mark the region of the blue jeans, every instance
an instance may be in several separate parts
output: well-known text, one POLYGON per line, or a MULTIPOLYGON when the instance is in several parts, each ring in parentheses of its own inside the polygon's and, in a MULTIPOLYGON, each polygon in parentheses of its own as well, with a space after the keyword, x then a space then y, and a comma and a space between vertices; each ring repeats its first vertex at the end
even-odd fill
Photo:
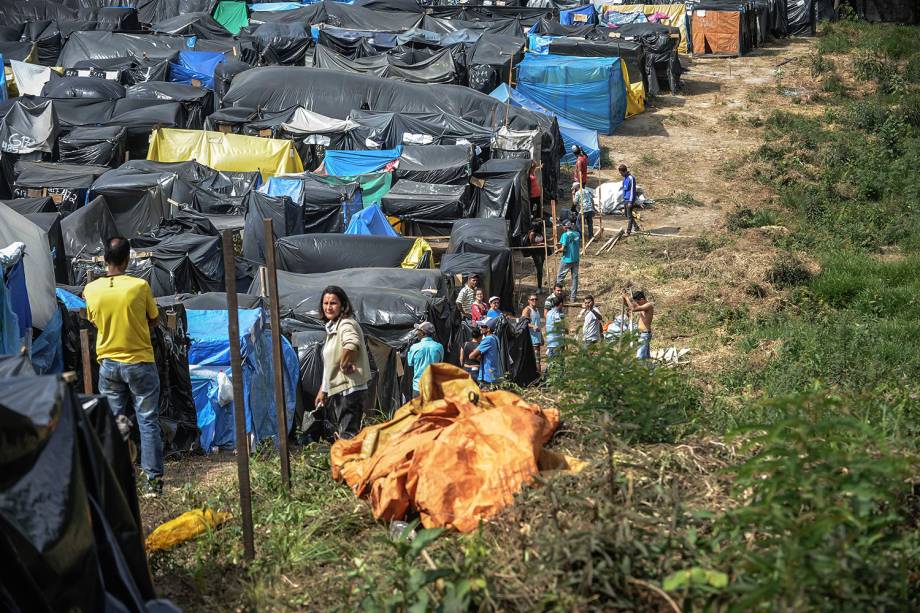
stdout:
POLYGON ((148 479, 163 477, 163 449, 162 436, 159 421, 159 400, 160 382, 155 364, 151 363, 128 364, 104 358, 100 364, 99 379, 99 391, 108 398, 111 411, 116 416, 125 414, 129 402, 133 400, 133 405, 138 425, 141 443, 141 467, 148 479))
POLYGON ((572 284, 570 294, 571 301, 575 301, 577 295, 579 276, 579 262, 574 262, 570 263, 562 262, 555 282, 559 285, 563 283, 570 270, 572 274, 572 284))
POLYGON ((652 338, 652 332, 643 332, 639 334, 639 346, 636 355, 637 359, 646 360, 650 359, 650 342, 652 338))

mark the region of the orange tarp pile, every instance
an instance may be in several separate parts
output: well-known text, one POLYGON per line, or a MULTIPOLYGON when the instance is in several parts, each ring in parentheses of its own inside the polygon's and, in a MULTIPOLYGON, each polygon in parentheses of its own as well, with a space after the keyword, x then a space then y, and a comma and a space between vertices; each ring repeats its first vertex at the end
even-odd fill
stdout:
POLYGON ((365 428, 354 438, 338 440, 331 448, 332 477, 348 484, 357 496, 369 499, 375 518, 389 520, 405 518, 410 509, 417 511, 424 527, 451 527, 463 532, 474 530, 481 520, 488 519, 513 501, 513 495, 552 459, 553 468, 579 468, 541 450, 560 423, 558 410, 540 408, 507 391, 482 392, 463 370, 447 364, 433 364, 420 379, 420 397, 401 407, 390 421, 365 428))

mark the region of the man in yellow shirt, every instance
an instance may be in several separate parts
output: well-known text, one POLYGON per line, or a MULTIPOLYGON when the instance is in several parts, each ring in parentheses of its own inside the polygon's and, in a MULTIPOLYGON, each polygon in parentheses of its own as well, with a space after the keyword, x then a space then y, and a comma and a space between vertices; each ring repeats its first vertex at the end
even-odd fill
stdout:
POLYGON ((99 392, 107 397, 112 411, 116 416, 125 414, 129 401, 133 401, 141 442, 141 467, 147 478, 144 496, 158 496, 162 490, 163 462, 163 448, 159 417, 159 376, 155 365, 149 325, 158 317, 158 309, 149 286, 146 281, 125 274, 130 259, 130 244, 125 238, 116 237, 107 240, 104 257, 107 268, 107 276, 89 283, 84 290, 88 318, 98 329, 96 348, 99 364, 99 392))

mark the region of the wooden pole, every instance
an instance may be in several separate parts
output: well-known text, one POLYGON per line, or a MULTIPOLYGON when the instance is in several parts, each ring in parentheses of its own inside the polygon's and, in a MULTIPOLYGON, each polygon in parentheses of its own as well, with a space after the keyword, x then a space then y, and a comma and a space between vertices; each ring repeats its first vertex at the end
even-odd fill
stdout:
POLYGON ((233 244, 232 230, 227 229, 222 232, 223 252, 225 275, 226 296, 228 309, 228 326, 232 381, 236 436, 236 452, 245 560, 253 560, 255 556, 251 496, 248 437, 246 431, 246 426, 238 313, 238 301, 236 291, 235 262, 233 244))
POLYGON ((89 339, 89 332, 86 328, 79 331, 82 356, 82 372, 84 393, 88 395, 93 394, 93 387, 92 372, 91 357, 89 339))
POLYGON ((268 290, 271 330, 274 379, 274 386, 279 448, 282 483, 285 491, 290 491, 290 470, 287 435, 287 428, 283 376, 283 363, 281 337, 280 302, 277 280, 277 273, 275 261, 274 237, 271 219, 264 219, 264 235, 266 239, 266 275, 268 279, 268 290))

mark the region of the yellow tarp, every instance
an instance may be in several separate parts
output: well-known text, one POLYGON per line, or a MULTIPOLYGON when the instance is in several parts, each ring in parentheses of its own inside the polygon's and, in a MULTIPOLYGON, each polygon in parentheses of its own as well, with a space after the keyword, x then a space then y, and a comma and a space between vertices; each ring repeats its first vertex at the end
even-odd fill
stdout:
POLYGON ((668 15, 669 22, 663 22, 664 24, 679 28, 681 37, 679 44, 677 49, 679 53, 687 53, 688 35, 686 27, 686 6, 682 3, 679 4, 604 4, 601 9, 602 14, 607 11, 613 11, 621 13, 630 13, 641 12, 648 16, 650 16, 658 12, 668 15))
POLYGON ((626 116, 629 117, 644 112, 645 91, 644 86, 641 80, 636 83, 631 83, 625 61, 621 61, 620 63, 626 88, 627 102, 626 116))
POLYGON ((428 242, 421 238, 417 238, 413 246, 404 259, 401 264, 401 268, 413 269, 420 268, 427 253, 427 268, 433 268, 433 256, 431 248, 428 242))
POLYGON ((488 519, 513 502, 514 494, 542 470, 580 471, 584 464, 561 455, 545 452, 542 448, 559 425, 559 410, 541 408, 508 391, 483 392, 461 368, 439 362, 430 366, 420 379, 420 396, 396 411, 391 421, 366 427, 353 438, 336 440, 331 449, 332 478, 346 482, 357 496, 369 499, 375 517, 387 520, 404 519, 411 510, 417 511, 424 527, 450 527, 463 532, 475 530, 481 521, 488 519))
POLYGON ((151 136, 147 159, 152 161, 173 162, 195 161, 220 171, 248 172, 259 171, 265 180, 274 175, 304 172, 303 164, 291 141, 207 131, 174 129, 156 129, 151 136))
POLYGON ((176 545, 194 538, 218 526, 231 518, 231 513, 217 512, 207 509, 193 509, 157 527, 145 540, 145 549, 149 552, 170 548, 176 545))

